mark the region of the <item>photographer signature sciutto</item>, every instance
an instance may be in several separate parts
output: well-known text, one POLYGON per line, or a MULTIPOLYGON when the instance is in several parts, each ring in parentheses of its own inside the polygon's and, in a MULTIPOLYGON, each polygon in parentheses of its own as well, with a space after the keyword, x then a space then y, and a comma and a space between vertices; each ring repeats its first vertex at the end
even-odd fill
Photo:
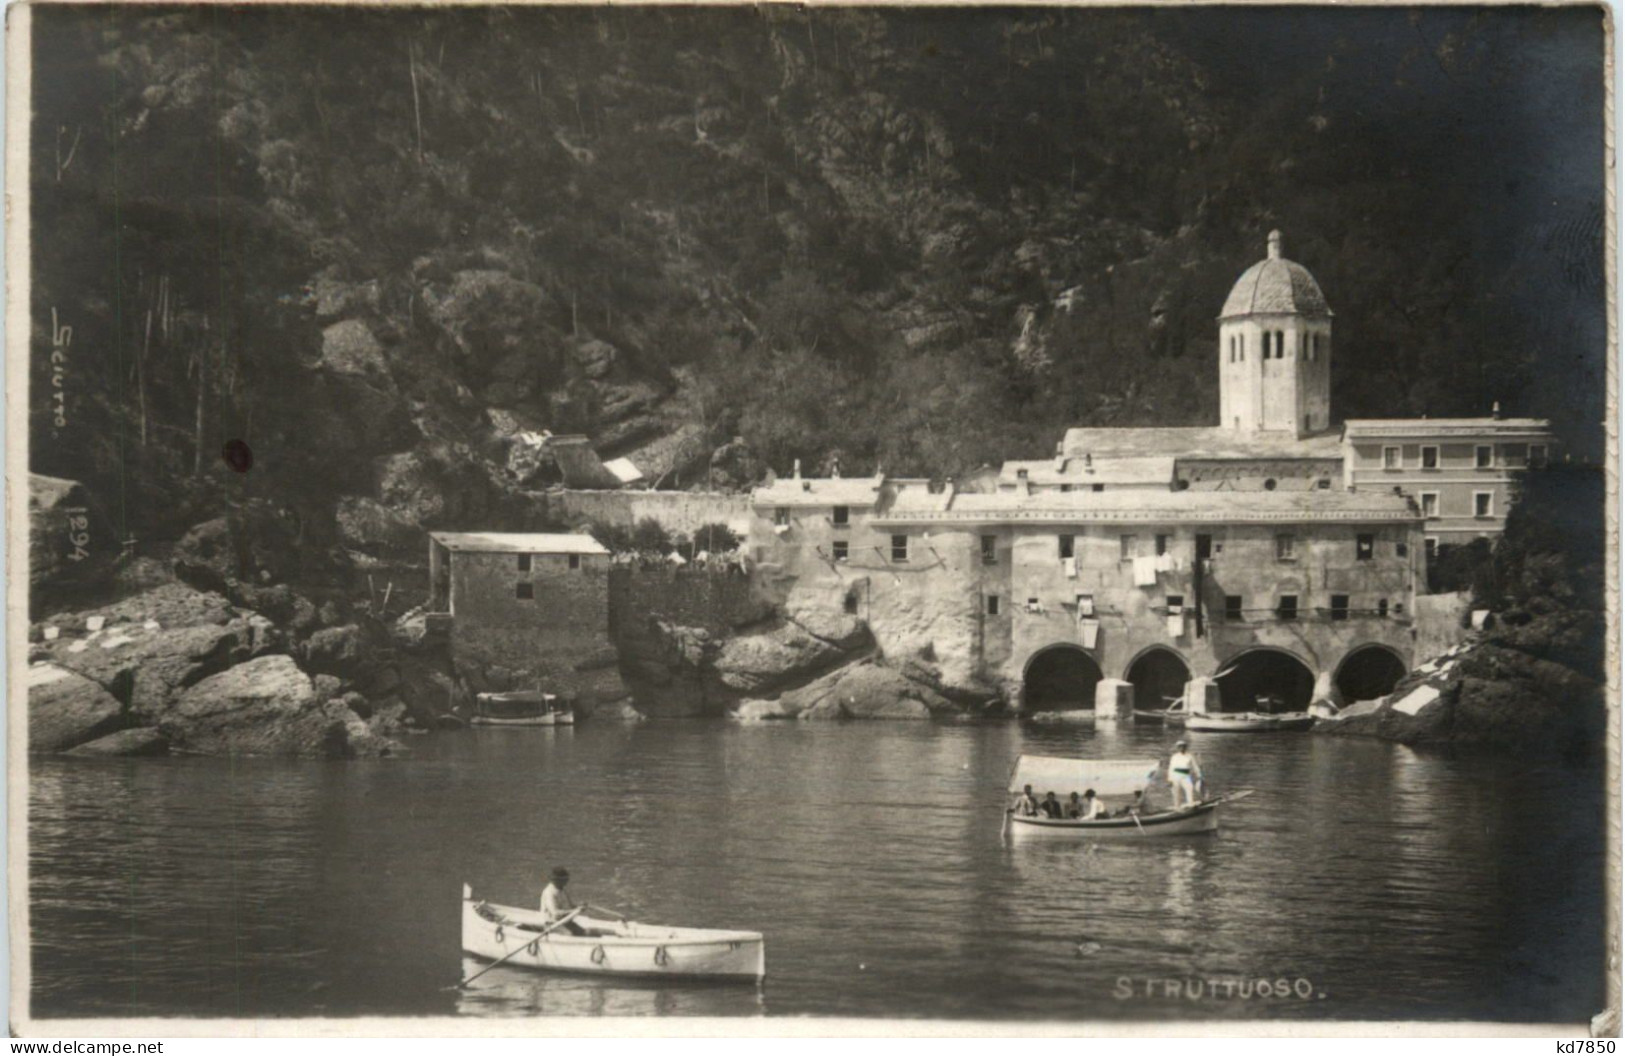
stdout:
POLYGON ((1118 976, 1113 987, 1113 997, 1121 1001, 1136 999, 1239 1000, 1296 1000, 1325 999, 1326 994, 1318 991, 1310 980, 1302 977, 1291 979, 1280 977, 1274 979, 1230 976, 1200 978, 1194 977, 1136 977, 1118 976))

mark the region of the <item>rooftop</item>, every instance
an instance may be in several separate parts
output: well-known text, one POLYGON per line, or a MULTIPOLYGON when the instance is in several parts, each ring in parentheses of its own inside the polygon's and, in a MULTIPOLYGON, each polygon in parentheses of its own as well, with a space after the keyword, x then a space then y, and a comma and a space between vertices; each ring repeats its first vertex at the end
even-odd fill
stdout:
POLYGON ((478 552, 606 555, 610 552, 589 535, 582 533, 514 533, 476 532, 470 533, 432 532, 430 538, 453 552, 478 552))
POLYGON ((1254 433, 1209 426, 1205 427, 1083 427, 1068 429, 1062 439, 1060 454, 1070 457, 1092 456, 1097 466, 1105 459, 1159 456, 1168 457, 1249 459, 1272 458, 1341 458, 1341 437, 1338 431, 1330 431, 1299 439, 1290 433, 1254 433))
POLYGON ((881 478, 824 478, 790 477, 755 489, 752 493, 752 504, 758 506, 843 506, 866 507, 874 506, 880 498, 881 478))
POLYGON ((1552 425, 1547 419, 1479 417, 1474 418, 1351 419, 1345 422, 1345 430, 1348 435, 1368 434, 1435 436, 1440 435, 1478 433, 1537 433, 1548 432, 1552 425))
POLYGON ((999 475, 999 483, 1003 486, 1014 486, 1022 479, 1017 473, 1025 469, 1027 481, 1034 484, 1125 484, 1146 483, 1172 485, 1175 459, 1168 456, 1092 457, 1087 460, 1080 456, 1059 456, 1053 459, 1005 461, 999 475))
POLYGON ((1019 521, 1172 523, 1177 522, 1250 523, 1353 522, 1419 522, 1420 514, 1405 497, 1388 493, 1315 490, 1258 492, 1183 491, 1155 492, 1047 492, 1036 494, 958 494, 948 501, 946 496, 926 496, 935 502, 899 503, 870 523, 986 523, 1019 521))
POLYGON ((1329 318, 1331 313, 1318 283, 1306 268, 1281 256, 1281 239, 1279 231, 1272 231, 1268 238, 1268 256, 1245 271, 1235 284, 1226 301, 1220 314, 1221 319, 1257 314, 1292 314, 1322 318, 1329 318))

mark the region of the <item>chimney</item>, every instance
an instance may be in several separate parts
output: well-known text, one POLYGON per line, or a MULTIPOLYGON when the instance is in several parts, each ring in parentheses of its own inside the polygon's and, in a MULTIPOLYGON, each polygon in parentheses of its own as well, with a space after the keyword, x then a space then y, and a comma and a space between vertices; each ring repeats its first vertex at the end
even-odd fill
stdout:
POLYGON ((1084 462, 1085 467, 1092 470, 1093 467, 1092 462, 1092 453, 1085 453, 1084 462))
POLYGON ((1500 416, 1500 406, 1498 401, 1495 401, 1492 406, 1492 411, 1491 415, 1492 419, 1499 420, 1500 416))
POLYGON ((794 460, 793 465, 793 478, 798 479, 801 477, 801 464, 799 458, 794 460))
POLYGON ((1268 236, 1268 249, 1267 251, 1268 259, 1275 260, 1280 259, 1282 254, 1282 238, 1280 230, 1272 230, 1268 236))

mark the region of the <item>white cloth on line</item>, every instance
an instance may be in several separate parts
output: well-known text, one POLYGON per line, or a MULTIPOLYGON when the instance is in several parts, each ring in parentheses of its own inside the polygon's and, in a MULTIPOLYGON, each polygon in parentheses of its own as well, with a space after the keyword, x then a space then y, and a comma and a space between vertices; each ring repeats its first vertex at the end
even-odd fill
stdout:
POLYGON ((1184 617, 1182 613, 1172 613, 1167 616, 1166 624, 1169 636, 1174 637, 1178 637, 1182 635, 1184 630, 1184 617))
POLYGON ((1136 586, 1150 586, 1156 583, 1156 575, 1155 558, 1149 557, 1135 557, 1133 561, 1133 568, 1134 582, 1136 586))
POLYGON ((1077 561, 1075 557, 1068 557, 1063 559, 1063 564, 1064 572, 1067 578, 1076 578, 1077 574, 1077 561))
POLYGON ((1080 633, 1082 644, 1086 649, 1094 649, 1098 638, 1099 626, 1098 620, 1086 619, 1080 622, 1080 633))
POLYGON ((1155 559, 1155 567, 1158 572, 1166 572, 1173 571, 1175 567, 1175 561, 1173 555, 1165 551, 1164 553, 1158 555, 1155 559))

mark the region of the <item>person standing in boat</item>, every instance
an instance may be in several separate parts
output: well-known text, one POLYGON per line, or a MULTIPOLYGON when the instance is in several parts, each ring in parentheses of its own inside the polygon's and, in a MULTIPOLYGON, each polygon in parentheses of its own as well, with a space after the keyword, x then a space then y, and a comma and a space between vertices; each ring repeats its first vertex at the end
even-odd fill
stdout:
POLYGON ((1187 749, 1187 742, 1182 739, 1177 742, 1168 762, 1168 778, 1173 791, 1175 809, 1196 803, 1196 788, 1202 777, 1199 763, 1187 749))
MULTIPOLYGON (((544 915, 546 923, 551 924, 563 918, 576 908, 565 890, 570 876, 568 870, 562 867, 557 867, 552 870, 550 883, 545 886, 541 894, 540 909, 544 915)), ((588 933, 573 920, 567 920, 562 925, 562 930, 574 935, 584 935, 588 933)))

